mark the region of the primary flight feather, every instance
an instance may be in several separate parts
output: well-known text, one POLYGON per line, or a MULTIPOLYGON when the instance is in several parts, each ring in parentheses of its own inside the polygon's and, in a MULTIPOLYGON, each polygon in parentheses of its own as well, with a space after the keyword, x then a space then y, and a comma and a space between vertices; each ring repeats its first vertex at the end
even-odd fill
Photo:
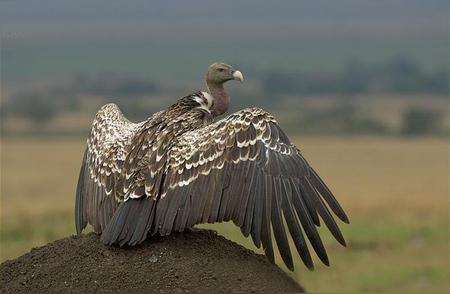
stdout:
POLYGON ((226 112, 229 106, 230 98, 222 85, 229 80, 243 80, 242 73, 223 63, 214 63, 209 67, 206 75, 207 91, 194 93, 180 99, 167 109, 154 114, 142 123, 133 123, 126 119, 115 104, 107 104, 98 111, 93 122, 83 159, 76 192, 75 214, 76 230, 79 235, 89 222, 105 244, 134 245, 141 243, 151 234, 167 235, 172 231, 181 231, 200 223, 209 223, 233 220, 245 236, 251 236, 257 248, 262 245, 269 260, 274 263, 273 235, 282 259, 289 269, 294 269, 287 231, 291 237, 298 253, 306 266, 312 270, 313 262, 306 242, 307 238, 323 264, 329 264, 326 252, 316 228, 322 220, 340 244, 345 245, 345 241, 330 211, 347 224, 347 216, 329 189, 281 129, 272 115, 259 108, 247 108, 218 121, 213 119, 226 112))

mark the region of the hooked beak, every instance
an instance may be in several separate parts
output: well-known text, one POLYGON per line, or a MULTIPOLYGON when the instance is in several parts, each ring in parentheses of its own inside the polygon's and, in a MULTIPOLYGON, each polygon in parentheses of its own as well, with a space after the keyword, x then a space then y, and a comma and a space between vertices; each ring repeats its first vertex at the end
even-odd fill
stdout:
POLYGON ((236 70, 232 73, 233 79, 238 81, 243 82, 243 77, 242 73, 238 70, 236 70))

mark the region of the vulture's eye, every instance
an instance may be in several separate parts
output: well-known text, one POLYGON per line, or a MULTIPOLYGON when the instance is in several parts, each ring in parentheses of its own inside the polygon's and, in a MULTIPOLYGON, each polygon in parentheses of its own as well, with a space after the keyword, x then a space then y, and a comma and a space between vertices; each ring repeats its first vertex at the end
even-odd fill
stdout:
POLYGON ((219 68, 218 71, 220 72, 224 72, 226 70, 222 68, 219 68))

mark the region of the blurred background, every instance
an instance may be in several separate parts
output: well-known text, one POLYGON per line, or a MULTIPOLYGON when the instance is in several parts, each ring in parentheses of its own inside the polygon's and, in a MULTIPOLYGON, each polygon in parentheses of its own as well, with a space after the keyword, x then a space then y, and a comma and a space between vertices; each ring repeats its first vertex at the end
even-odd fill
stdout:
MULTIPOLYGON (((422 0, 260 1, 145 1, 124 2, 115 0, 77 1, 41 0, 37 1, 0 1, 1 132, 1 261, 14 258, 37 246, 74 233, 73 212, 75 187, 86 137, 96 110, 105 103, 115 102, 131 120, 141 120, 176 101, 180 97, 204 87, 203 77, 207 66, 214 61, 224 61, 243 71, 245 83, 228 85, 232 98, 232 111, 248 106, 259 106, 273 113, 289 135, 332 189, 350 216, 351 225, 342 226, 349 248, 341 248, 324 229, 323 233, 332 263, 330 268, 317 264, 316 271, 310 272, 296 259, 296 271, 289 274, 308 290, 314 292, 428 292, 441 293, 449 291, 448 181, 449 81, 448 0, 422 0)), ((232 224, 209 225, 225 236, 259 252, 232 224)))

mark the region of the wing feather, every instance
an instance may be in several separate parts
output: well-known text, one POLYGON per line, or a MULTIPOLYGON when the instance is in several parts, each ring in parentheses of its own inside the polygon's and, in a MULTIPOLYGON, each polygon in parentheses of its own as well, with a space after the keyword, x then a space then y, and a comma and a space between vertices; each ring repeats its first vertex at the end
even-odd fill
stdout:
POLYGON ((89 222, 93 227, 95 232, 99 233, 103 231, 117 208, 123 194, 117 193, 119 189, 118 176, 121 172, 121 168, 126 154, 126 148, 132 137, 142 124, 133 124, 125 118, 116 104, 107 104, 98 111, 93 122, 91 131, 87 140, 87 147, 84 153, 77 186, 75 206, 75 221, 77 234, 80 234, 89 222))
POLYGON ((262 209, 263 201, 260 200, 261 195, 264 195, 264 187, 265 189, 264 177, 262 171, 258 170, 257 175, 256 182, 254 188, 255 200, 254 204, 252 224, 251 235, 254 243, 258 248, 260 247, 261 239, 262 216, 262 209))
MULTIPOLYGON (((285 224, 302 260, 308 268, 313 269, 313 264, 303 231, 323 264, 329 264, 326 252, 316 227, 320 225, 319 216, 341 244, 346 245, 341 233, 325 203, 342 221, 348 221, 347 217, 334 196, 281 129, 271 115, 259 108, 249 108, 233 114, 222 120, 199 129, 184 134, 177 139, 167 156, 168 160, 166 169, 167 177, 163 190, 169 191, 162 197, 161 202, 168 201, 164 198, 182 198, 182 200, 169 200, 178 208, 167 211, 170 216, 164 220, 170 224, 161 228, 155 228, 154 233, 166 234, 175 221, 174 229, 180 231, 197 223, 226 221, 231 220, 240 227, 244 236, 250 236, 257 247, 262 246, 270 261, 274 262, 272 233, 283 261, 290 270, 294 269, 291 251, 286 233, 285 224), (185 190, 185 185, 193 187, 189 193, 176 193, 185 190)), ((156 208, 157 212, 167 210, 160 202, 156 208)))
POLYGON ((281 129, 271 115, 258 108, 245 109, 215 123, 200 127, 192 122, 202 121, 195 117, 175 118, 171 121, 152 119, 142 124, 133 124, 126 120, 114 104, 98 111, 83 159, 76 195, 76 225, 78 234, 89 223, 93 225, 95 231, 102 232, 102 241, 107 244, 135 245, 145 240, 148 234, 169 234, 172 230, 181 231, 198 223, 227 221, 231 220, 240 227, 243 234, 251 237, 257 247, 262 246, 266 255, 271 262, 275 261, 272 234, 283 261, 289 269, 293 270, 293 260, 286 232, 292 237, 295 247, 306 266, 312 270, 313 263, 303 231, 323 264, 329 264, 326 252, 317 230, 321 218, 338 242, 345 245, 345 241, 329 209, 342 221, 348 222, 348 218, 332 193, 281 129))
POLYGON ((304 231, 310 241, 312 246, 315 250, 318 256, 324 264, 329 265, 328 257, 319 235, 315 226, 309 214, 303 199, 304 197, 303 193, 299 189, 296 185, 293 186, 295 192, 293 199, 294 206, 301 223, 304 231))
POLYGON ((251 177, 251 181, 249 184, 250 188, 248 194, 248 203, 246 208, 245 209, 244 222, 241 228, 242 233, 247 237, 250 234, 252 226, 253 220, 253 212, 255 208, 255 203, 257 200, 256 198, 257 196, 255 192, 255 188, 257 179, 257 169, 253 169, 253 172, 251 177))
POLYGON ((265 193, 262 195, 263 199, 262 204, 263 202, 263 212, 262 223, 261 238, 264 251, 266 255, 270 262, 274 263, 274 256, 272 240, 271 235, 272 237, 271 230, 271 203, 273 194, 272 189, 272 177, 265 174, 265 193))
POLYGON ((84 153, 77 186, 76 190, 75 203, 75 218, 76 230, 77 234, 80 234, 82 230, 86 227, 88 221, 86 213, 86 208, 87 202, 85 198, 88 193, 88 189, 91 188, 85 186, 89 185, 87 175, 88 171, 87 170, 87 154, 88 150, 86 149, 84 153))
POLYGON ((298 253, 306 266, 307 266, 311 271, 314 267, 311 256, 305 240, 302 233, 300 224, 297 217, 294 212, 292 198, 297 196, 293 191, 295 184, 293 181, 288 179, 289 180, 283 180, 285 191, 282 203, 284 216, 289 230, 295 245, 298 253))
POLYGON ((315 171, 311 167, 310 179, 314 186, 320 193, 325 200, 333 211, 343 222, 348 223, 350 223, 349 222, 348 218, 338 202, 332 193, 326 185, 315 171))
MULTIPOLYGON (((322 199, 321 199, 312 185, 306 177, 301 181, 302 189, 304 191, 309 195, 308 199, 312 199, 313 203, 309 204, 312 206, 314 205, 317 212, 324 221, 326 225, 337 241, 344 246, 346 246, 345 240, 341 232, 334 219, 330 213, 322 199)), ((315 209, 311 207, 310 209, 315 209)), ((313 214, 316 215, 316 213, 313 214)))
POLYGON ((285 264, 290 270, 294 269, 292 258, 288 241, 286 236, 285 229, 282 217, 281 210, 281 199, 282 195, 280 179, 278 178, 273 178, 274 183, 273 185, 272 206, 272 222, 275 239, 281 256, 285 264))

